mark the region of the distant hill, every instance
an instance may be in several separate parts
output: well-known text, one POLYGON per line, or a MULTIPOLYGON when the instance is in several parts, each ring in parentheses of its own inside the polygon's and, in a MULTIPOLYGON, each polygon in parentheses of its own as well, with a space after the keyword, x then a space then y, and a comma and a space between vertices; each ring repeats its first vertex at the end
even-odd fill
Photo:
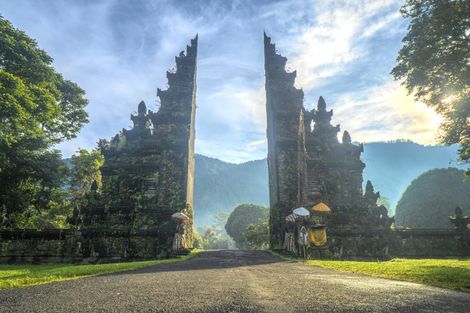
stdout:
POLYGON ((454 168, 436 169, 425 172, 413 181, 408 187, 399 201, 396 208, 395 222, 397 226, 425 228, 448 228, 452 227, 449 221, 449 216, 454 214, 454 209, 458 206, 462 208, 465 213, 470 213, 470 179, 464 179, 464 171, 454 168))
MULTIPOLYGON (((198 226, 211 224, 213 215, 218 212, 230 212, 237 204, 246 203, 269 205, 267 159, 238 164, 232 164, 216 159, 196 154, 195 183, 195 218, 198 226)), ((373 182, 375 189, 390 200, 393 210, 400 197, 412 180, 424 172, 436 168, 446 168, 450 166, 457 167, 457 146, 425 146, 405 141, 397 142, 381 142, 365 144, 363 158, 366 165, 364 172, 364 182, 369 179, 373 182)))
POLYGON ((240 164, 234 164, 201 155, 196 155, 195 170, 195 188, 194 197, 195 217, 197 225, 209 225, 213 222, 212 217, 215 213, 222 212, 229 213, 236 205, 244 203, 252 203, 266 206, 269 205, 267 163, 266 159, 247 162, 240 164))
POLYGON ((411 182, 411 181, 424 172, 436 168, 446 168, 451 167, 464 168, 457 163, 457 146, 425 146, 407 141, 399 141, 395 142, 386 142, 368 143, 364 145, 364 151, 362 158, 366 165, 364 172, 364 181, 371 180, 376 190, 380 191, 381 195, 389 198, 392 208, 395 207, 401 195, 411 182))

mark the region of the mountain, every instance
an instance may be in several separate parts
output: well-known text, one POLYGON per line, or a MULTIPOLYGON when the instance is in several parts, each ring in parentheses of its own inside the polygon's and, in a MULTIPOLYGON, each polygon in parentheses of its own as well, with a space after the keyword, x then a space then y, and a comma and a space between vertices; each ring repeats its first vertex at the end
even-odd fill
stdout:
MULTIPOLYGON (((230 212, 237 204, 246 203, 269 205, 268 182, 268 172, 266 159, 237 164, 228 163, 220 160, 196 154, 195 175, 195 192, 194 196, 195 218, 197 226, 213 224, 212 216, 219 212, 230 212)), ((368 180, 372 181, 376 190, 380 191, 381 195, 389 199, 393 210, 401 195, 412 181, 418 176, 424 172, 434 168, 463 167, 456 164, 458 146, 425 146, 407 141, 397 141, 395 142, 384 142, 368 143, 364 145, 363 161, 367 164, 364 173, 364 183, 368 180)))
POLYGON ((201 155, 196 155, 195 168, 194 204, 195 210, 195 218, 197 226, 204 225, 211 225, 213 222, 212 218, 216 213, 221 212, 229 213, 236 205, 244 203, 253 203, 268 206, 269 202, 268 187, 268 172, 266 159, 246 162, 247 163, 234 164, 201 155))
POLYGON ((364 151, 362 158, 366 166, 364 172, 364 182, 371 180, 376 190, 380 191, 381 195, 389 199, 393 209, 395 207, 401 195, 411 182, 411 181, 424 172, 436 168, 446 168, 450 167, 465 168, 457 163, 458 156, 457 155, 458 146, 426 146, 408 141, 396 141, 394 142, 384 142, 368 143, 364 145, 364 151))
POLYGON ((454 210, 458 206, 463 209, 465 215, 470 213, 470 180, 464 178, 464 171, 454 168, 446 169, 433 169, 422 174, 411 183, 403 194, 397 205, 396 210, 395 221, 397 226, 416 228, 450 228, 452 226, 449 220, 449 216, 454 214, 454 210))

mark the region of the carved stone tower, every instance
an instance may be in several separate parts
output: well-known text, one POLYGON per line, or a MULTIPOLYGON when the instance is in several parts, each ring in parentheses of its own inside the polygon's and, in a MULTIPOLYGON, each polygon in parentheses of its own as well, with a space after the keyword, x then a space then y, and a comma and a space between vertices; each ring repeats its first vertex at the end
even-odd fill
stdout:
POLYGON ((281 248, 287 226, 285 218, 296 208, 301 206, 310 208, 322 201, 332 209, 329 228, 386 228, 390 226, 391 220, 377 204, 378 194, 373 192, 373 187, 369 181, 365 196, 362 188, 364 164, 359 157, 363 151, 363 146, 353 144, 349 133, 345 131, 342 136, 342 142, 338 141, 339 125, 331 125, 333 111, 328 109, 323 97, 319 98, 316 109, 307 112, 303 105, 303 91, 294 87, 296 72, 287 72, 285 68, 287 59, 276 53, 275 46, 265 33, 264 38, 267 126, 269 183, 270 197, 270 242, 272 249, 281 248))
MULTIPOLYGON (((127 234, 131 239, 127 242, 112 243, 113 247, 120 246, 113 253, 107 245, 103 244, 108 254, 150 257, 168 250, 172 245, 172 239, 176 231, 184 233, 185 242, 184 246, 189 249, 192 245, 192 224, 185 224, 182 231, 171 218, 172 213, 183 212, 193 220, 194 151, 195 133, 197 35, 187 47, 186 52, 182 51, 175 59, 176 63, 175 70, 167 72, 168 86, 166 90, 157 89, 157 95, 160 99, 160 109, 156 112, 149 111, 143 101, 139 103, 136 115, 130 115, 134 125, 131 130, 124 129, 110 141, 101 140, 99 144, 105 160, 102 170, 103 190, 101 194, 91 194, 90 205, 82 211, 83 221, 82 230, 86 232, 92 229, 101 228, 116 233, 127 234)), ((97 241, 91 241, 92 245, 96 246, 97 241)))
POLYGON ((281 235, 285 217, 290 214, 288 210, 298 205, 298 165, 299 153, 298 149, 299 133, 299 120, 303 107, 303 91, 294 87, 296 72, 287 72, 285 68, 287 59, 276 53, 275 45, 271 43, 271 39, 264 33, 264 54, 265 58, 267 126, 268 148, 269 187, 270 193, 270 243, 273 248, 280 247, 283 239, 281 235))

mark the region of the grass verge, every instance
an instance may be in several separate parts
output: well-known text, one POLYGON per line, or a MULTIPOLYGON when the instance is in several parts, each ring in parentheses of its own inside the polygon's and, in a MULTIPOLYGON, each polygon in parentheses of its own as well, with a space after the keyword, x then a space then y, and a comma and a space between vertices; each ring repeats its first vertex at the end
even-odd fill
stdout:
POLYGON ((309 265, 315 265, 340 271, 349 272, 397 280, 414 282, 428 285, 468 292, 470 292, 470 259, 395 259, 388 261, 370 262, 372 261, 342 261, 320 260, 306 260, 291 258, 276 253, 272 253, 285 259, 296 260, 301 261, 309 265))
POLYGON ((69 280, 92 276, 112 273, 122 271, 132 270, 147 266, 184 261, 194 256, 203 250, 194 249, 190 254, 179 258, 145 261, 102 264, 86 265, 62 264, 29 265, 31 264, 7 265, 0 265, 0 290, 13 288, 30 286, 59 281, 69 280))

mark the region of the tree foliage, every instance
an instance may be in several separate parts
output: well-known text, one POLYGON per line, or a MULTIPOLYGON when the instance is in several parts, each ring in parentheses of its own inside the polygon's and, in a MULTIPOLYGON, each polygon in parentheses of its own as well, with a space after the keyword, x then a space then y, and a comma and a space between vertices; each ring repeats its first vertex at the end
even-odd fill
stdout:
POLYGON ((68 192, 63 187, 67 182, 68 169, 61 159, 60 154, 56 151, 46 151, 45 153, 32 157, 28 154, 23 152, 14 156, 25 158, 19 159, 17 171, 9 170, 0 173, 1 185, 9 188, 0 190, 3 202, 1 207, 4 219, 1 223, 3 227, 40 229, 47 228, 61 228, 66 227, 66 217, 68 213, 70 204, 68 192))
POLYGON ((247 240, 246 235, 246 231, 249 225, 253 224, 257 224, 264 220, 268 220, 269 213, 268 208, 259 205, 249 204, 241 204, 234 208, 234 209, 228 218, 225 228, 227 233, 235 242, 239 248, 245 248, 249 246, 247 240))
POLYGON ((79 149, 76 154, 71 157, 70 161, 71 165, 70 176, 70 190, 74 204, 82 205, 84 203, 86 194, 90 191, 92 185, 95 181, 99 192, 101 189, 101 174, 100 169, 104 162, 104 157, 99 149, 96 149, 89 151, 85 149, 79 149))
POLYGON ((248 244, 248 246, 254 249, 264 249, 269 247, 269 224, 268 219, 261 219, 258 223, 254 224, 250 224, 246 229, 245 234, 246 241, 248 244))
POLYGON ((470 179, 464 178, 463 171, 453 168, 447 169, 436 169, 425 172, 417 178, 409 185, 399 201, 396 210, 395 220, 396 226, 402 227, 433 228, 451 228, 452 226, 449 220, 449 216, 453 215, 457 205, 463 209, 465 214, 470 213, 470 179))
POLYGON ((58 151, 50 148, 55 144, 67 139, 73 138, 87 121, 87 114, 84 109, 87 103, 82 89, 74 83, 65 79, 52 68, 52 57, 38 47, 37 43, 23 32, 13 27, 10 22, 0 16, 0 207, 9 219, 11 225, 16 217, 19 221, 22 212, 30 211, 41 215, 47 210, 51 209, 51 202, 58 202, 53 196, 61 192, 60 187, 64 184, 66 168, 58 151))
POLYGON ((233 240, 224 232, 221 232, 213 226, 207 227, 202 227, 201 243, 201 247, 205 249, 230 249, 235 247, 233 240))
POLYGON ((433 108, 444 117, 442 141, 447 144, 461 143, 460 158, 466 162, 470 162, 470 2, 466 0, 408 0, 401 10, 402 15, 410 20, 408 31, 403 40, 404 45, 399 52, 396 65, 391 74, 398 80, 402 80, 409 93, 414 95, 415 99, 433 108))
POLYGON ((227 234, 224 227, 226 223, 228 218, 228 214, 224 213, 219 213, 213 216, 213 221, 212 226, 205 226, 201 228, 201 247, 205 249, 229 249, 234 247, 234 242, 227 234))

